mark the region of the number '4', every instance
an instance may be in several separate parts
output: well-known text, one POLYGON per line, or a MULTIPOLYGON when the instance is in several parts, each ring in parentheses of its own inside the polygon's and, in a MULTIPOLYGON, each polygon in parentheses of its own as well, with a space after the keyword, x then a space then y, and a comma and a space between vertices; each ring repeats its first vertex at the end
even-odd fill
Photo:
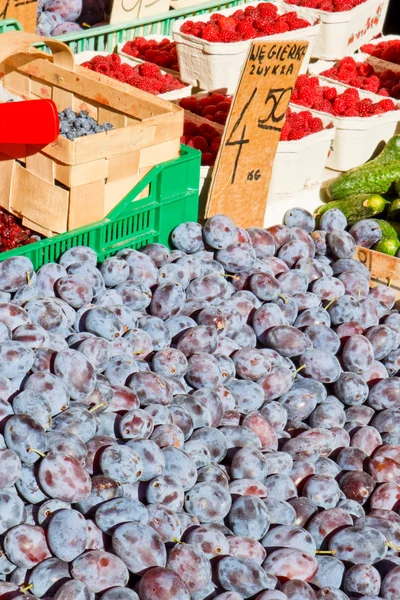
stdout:
POLYGON ((233 140, 234 135, 241 124, 245 114, 255 96, 257 92, 257 88, 255 88, 252 93, 250 97, 244 106, 239 116, 232 129, 230 134, 225 143, 226 146, 238 146, 237 154, 234 162, 234 166, 231 179, 231 184, 235 183, 235 180, 243 145, 248 144, 250 140, 245 138, 246 132, 246 126, 244 123, 239 139, 233 140))

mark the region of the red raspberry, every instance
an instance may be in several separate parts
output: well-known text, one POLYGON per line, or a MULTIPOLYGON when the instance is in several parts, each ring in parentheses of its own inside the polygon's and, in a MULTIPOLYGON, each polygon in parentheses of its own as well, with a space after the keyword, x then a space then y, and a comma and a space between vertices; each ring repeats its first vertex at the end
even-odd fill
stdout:
POLYGON ((117 70, 112 73, 110 73, 110 76, 119 81, 126 83, 129 78, 126 74, 121 71, 117 71, 117 70))
POLYGON ((240 9, 236 11, 231 15, 236 21, 240 21, 245 18, 244 11, 240 9))
POLYGON ((364 78, 360 77, 356 77, 351 80, 350 79, 349 85, 351 85, 353 87, 362 88, 364 83, 364 78))
POLYGON ((333 12, 334 9, 333 4, 331 0, 323 0, 320 5, 319 9, 322 11, 331 12, 333 12))
POLYGON ((285 33, 290 30, 290 28, 288 24, 284 21, 280 21, 279 23, 278 20, 275 24, 275 33, 278 34, 285 33))
POLYGON ((192 97, 188 96, 190 97, 182 98, 179 103, 179 104, 184 110, 188 110, 194 113, 198 106, 198 102, 196 98, 192 97))
POLYGON ((142 77, 140 81, 139 80, 136 86, 137 88, 152 94, 156 96, 159 92, 155 87, 153 84, 154 79, 148 78, 144 78, 142 77))
POLYGON ((290 30, 294 30, 303 29, 308 27, 312 25, 311 24, 310 22, 304 19, 299 18, 289 23, 290 30))
POLYGON ((342 96, 345 97, 347 102, 348 106, 352 105, 360 100, 359 94, 357 90, 353 88, 348 88, 343 92, 342 96))
POLYGON ((121 58, 118 54, 114 53, 107 57, 109 61, 110 65, 116 67, 121 65, 121 58))
POLYGON ((290 122, 286 121, 283 126, 281 131, 280 140, 281 141, 286 141, 289 139, 289 135, 291 130, 290 122))
POLYGON ((89 61, 85 61, 83 64, 82 62, 80 66, 87 68, 91 70, 92 70, 92 63, 89 61))
MULTIPOLYGON (((135 38, 131 43, 138 48, 140 48, 144 46, 148 46, 148 40, 146 40, 146 38, 139 36, 135 38)), ((188 21, 187 24, 191 23, 192 22, 188 21)))
POLYGON ((149 50, 146 50, 142 58, 146 61, 149 62, 153 62, 158 53, 156 50, 152 49, 147 49, 149 50))
POLYGON ((363 44, 365 45, 361 46, 361 50, 363 53, 370 54, 374 54, 372 53, 376 50, 376 46, 373 44, 363 44))
POLYGON ((366 63, 357 63, 357 72, 359 76, 368 77, 375 74, 374 68, 370 64, 366 63))
POLYGON ((217 108, 218 111, 227 113, 230 109, 231 103, 227 101, 222 102, 218 103, 217 108))
POLYGON ((346 109, 348 108, 346 100, 343 96, 338 96, 333 102, 333 109, 335 116, 339 116, 343 115, 346 109))
POLYGON ((260 17, 254 21, 254 28, 258 31, 263 35, 267 36, 268 35, 273 35, 275 32, 275 27, 274 23, 271 19, 267 18, 260 17))
POLYGON ((258 16, 258 12, 257 7, 253 6, 249 6, 245 8, 244 13, 246 17, 252 17, 253 19, 257 17, 258 16))
POLYGON ((211 93, 208 97, 209 103, 212 104, 216 105, 220 103, 221 102, 226 101, 229 97, 224 94, 220 93, 211 93))
POLYGON ((259 4, 258 4, 257 8, 258 14, 262 17, 270 17, 274 19, 276 18, 278 11, 278 7, 270 2, 264 2, 259 4))
POLYGON ((363 117, 367 117, 371 115, 374 109, 373 101, 371 99, 367 98, 358 102, 357 107, 360 116, 363 117))
POLYGON ((222 138, 221 136, 216 136, 212 141, 210 145, 210 149, 213 155, 216 156, 219 150, 222 138))
POLYGON ((313 88, 318 88, 319 86, 319 81, 317 77, 309 77, 309 85, 313 88))
POLYGON ((220 29, 217 24, 209 23, 211 24, 207 24, 202 33, 202 39, 203 39, 210 42, 218 42, 220 39, 220 29))
POLYGON ((321 119, 317 117, 310 119, 309 124, 310 132, 314 133, 317 132, 322 131, 324 128, 323 123, 321 119))
POLYGON ((127 78, 131 77, 134 73, 134 71, 133 67, 127 64, 122 64, 118 67, 115 67, 115 70, 118 70, 125 75, 126 79, 127 78))
POLYGON ((306 135, 306 131, 304 125, 298 124, 296 126, 292 128, 289 134, 288 139, 289 141, 293 141, 302 139, 306 135))
POLYGON ((215 163, 215 158, 213 154, 209 152, 206 152, 202 153, 201 161, 201 165, 204 166, 213 166, 215 163))
POLYGON ((378 77, 374 75, 365 79, 364 80, 363 85, 363 89, 367 90, 374 93, 377 93, 380 87, 380 81, 378 77))
POLYGON ((400 55, 398 48, 394 46, 390 46, 382 52, 381 57, 384 61, 392 62, 400 65, 399 61, 400 55))
POLYGON ((127 83, 132 86, 137 88, 137 84, 142 80, 142 78, 139 74, 135 73, 134 74, 134 75, 127 79, 126 82, 127 83))
POLYGON ((225 112, 217 111, 214 116, 213 121, 222 125, 223 125, 226 123, 227 115, 225 112))
POLYGON ((308 87, 304 87, 300 89, 300 97, 298 103, 304 106, 310 107, 312 106, 315 99, 315 97, 312 88, 308 87))
POLYGON ((303 74, 298 76, 296 82, 296 88, 300 89, 302 87, 309 87, 310 83, 309 84, 310 78, 307 74, 303 74))
POLYGON ((343 115, 343 116, 348 117, 356 117, 360 116, 359 113, 358 109, 355 107, 349 107, 351 108, 347 108, 343 115))
POLYGON ((218 20, 218 24, 221 29, 225 30, 230 30, 235 31, 237 23, 235 19, 231 17, 223 16, 221 16, 218 20))
MULTIPOLYGON (((390 94, 393 97, 397 99, 400 99, 400 84, 397 84, 391 89, 390 94)), ((381 95, 385 95, 387 94, 382 94, 380 93, 384 90, 380 90, 378 93, 381 95)), ((387 95, 389 95, 388 93, 387 95)))
POLYGON ((191 140, 191 143, 192 147, 203 152, 207 152, 209 151, 209 147, 207 141, 202 136, 198 135, 191 140))
POLYGON ((210 118, 214 116, 216 114, 217 110, 216 106, 210 105, 212 106, 207 106, 202 113, 202 116, 211 120, 214 120, 210 118))
POLYGON ((203 137, 207 142, 211 142, 215 137, 219 136, 219 135, 215 128, 207 123, 202 123, 199 128, 199 135, 203 137))
POLYGON ((388 99, 387 99, 379 101, 376 105, 378 107, 384 109, 385 112, 387 112, 395 109, 395 105, 393 101, 394 100, 388 99))
POLYGON ((195 25, 196 24, 192 21, 187 21, 181 26, 180 30, 182 33, 191 34, 195 25))
POLYGON ((240 35, 243 40, 253 39, 257 36, 257 32, 254 28, 252 24, 252 23, 245 19, 243 21, 239 22, 239 23, 236 28, 237 33, 240 35))
POLYGON ((184 130, 183 132, 185 136, 190 136, 194 137, 194 136, 198 135, 199 127, 194 123, 190 121, 186 120, 184 122, 184 130))
POLYGON ((233 31, 229 29, 223 29, 220 34, 220 41, 224 43, 232 43, 237 42, 241 40, 241 36, 235 31, 233 31))
POLYGON ((97 62, 93 68, 94 71, 98 73, 106 75, 110 75, 111 73, 111 69, 110 65, 106 62, 97 62))
POLYGON ((332 87, 324 87, 323 90, 323 95, 324 99, 331 101, 336 100, 334 99, 338 96, 336 88, 332 87))

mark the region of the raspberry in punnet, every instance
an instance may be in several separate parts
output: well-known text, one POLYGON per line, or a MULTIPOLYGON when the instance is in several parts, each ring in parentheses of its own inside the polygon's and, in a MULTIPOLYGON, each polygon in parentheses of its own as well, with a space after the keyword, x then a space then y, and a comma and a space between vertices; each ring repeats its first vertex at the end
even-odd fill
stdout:
POLYGON ((291 101, 295 104, 334 115, 338 117, 368 117, 399 109, 399 107, 391 98, 386 98, 376 103, 371 99, 361 99, 359 93, 356 88, 347 88, 343 93, 339 93, 334 87, 320 85, 317 78, 306 75, 301 75, 297 80, 295 88, 292 95, 291 101))
POLYGON ((127 64, 121 64, 120 56, 116 54, 111 54, 107 56, 96 56, 90 61, 83 63, 82 66, 105 75, 122 82, 155 95, 162 94, 183 88, 186 85, 173 75, 168 73, 163 73, 157 65, 149 62, 145 62, 133 67, 127 64))
POLYGON ((143 37, 138 37, 133 40, 126 42, 122 49, 123 52, 135 58, 154 63, 162 68, 167 68, 179 72, 179 68, 175 41, 171 41, 166 38, 160 41, 152 40, 148 40, 143 37))
POLYGON ((395 63, 400 65, 400 40, 391 40, 389 41, 384 41, 377 44, 366 44, 361 47, 361 51, 365 53, 389 62, 395 63))
POLYGON ((209 42, 218 43, 232 43, 272 35, 281 34, 291 31, 305 28, 313 25, 309 21, 300 17, 295 11, 279 14, 277 6, 269 2, 264 2, 254 6, 248 6, 244 10, 240 9, 228 16, 217 13, 212 14, 207 22, 193 21, 186 21, 180 28, 180 32, 201 38, 209 42))
POLYGON ((365 0, 285 0, 286 3, 304 8, 311 9, 315 9, 328 12, 343 12, 352 10, 361 4, 367 1, 365 0))
POLYGON ((382 71, 376 71, 373 66, 367 63, 361 63, 357 62, 351 57, 346 57, 338 62, 332 67, 322 72, 321 75, 350 85, 357 88, 384 96, 390 96, 400 100, 400 73, 389 69, 382 71))
POLYGON ((218 93, 211 93, 200 99, 193 97, 182 98, 179 103, 181 108, 220 124, 224 125, 227 119, 232 101, 232 96, 218 93))

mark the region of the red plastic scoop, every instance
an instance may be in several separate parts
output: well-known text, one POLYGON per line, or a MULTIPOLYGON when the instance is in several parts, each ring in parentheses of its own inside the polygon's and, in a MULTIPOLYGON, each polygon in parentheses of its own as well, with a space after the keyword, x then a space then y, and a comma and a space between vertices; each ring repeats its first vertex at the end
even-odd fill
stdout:
POLYGON ((59 121, 57 108, 55 104, 52 100, 41 100, 13 101, 0 104, 0 144, 46 145, 55 141, 59 134, 59 121))

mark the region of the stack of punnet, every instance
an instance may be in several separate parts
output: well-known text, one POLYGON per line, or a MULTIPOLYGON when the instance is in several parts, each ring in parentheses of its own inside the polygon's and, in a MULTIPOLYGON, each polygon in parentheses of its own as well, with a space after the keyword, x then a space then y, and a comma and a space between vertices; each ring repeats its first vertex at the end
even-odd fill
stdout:
POLYGON ((382 285, 370 288, 369 270, 354 259, 355 240, 341 211, 328 210, 316 222, 309 212, 297 207, 285 214, 284 224, 265 229, 236 227, 226 215, 213 216, 203 225, 185 221, 171 232, 171 249, 159 243, 120 251, 101 262, 90 247, 74 247, 35 272, 29 259, 17 255, 0 263, 0 574, 0 598, 83 600, 397 600, 400 583, 400 425, 400 314, 393 289, 382 285))

